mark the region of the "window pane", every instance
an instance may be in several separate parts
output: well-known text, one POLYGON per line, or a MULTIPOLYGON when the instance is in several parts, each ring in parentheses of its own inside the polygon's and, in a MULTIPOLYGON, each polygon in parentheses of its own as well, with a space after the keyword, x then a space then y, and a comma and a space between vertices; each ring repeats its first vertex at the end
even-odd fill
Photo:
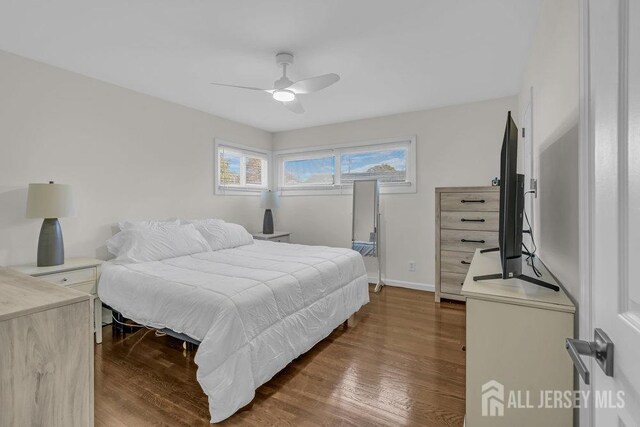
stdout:
POLYGON ((262 185, 263 169, 265 161, 263 159, 247 157, 246 160, 246 183, 253 185, 262 185))
POLYGON ((294 185, 332 185, 334 182, 334 172, 335 160, 334 155, 330 157, 284 161, 284 182, 285 186, 294 185))
POLYGON ((241 155, 231 152, 227 152, 221 151, 219 154, 219 180, 221 185, 240 185, 240 175, 241 155))
POLYGON ((350 153, 341 155, 341 182, 345 182, 361 179, 378 179, 382 182, 402 182, 406 181, 406 170, 408 150, 404 148, 390 150, 350 153))

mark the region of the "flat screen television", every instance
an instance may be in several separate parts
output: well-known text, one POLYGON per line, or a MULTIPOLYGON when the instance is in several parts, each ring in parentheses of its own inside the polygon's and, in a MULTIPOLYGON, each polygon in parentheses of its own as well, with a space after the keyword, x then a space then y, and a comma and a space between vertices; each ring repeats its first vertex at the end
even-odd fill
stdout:
POLYGON ((524 188, 525 176, 517 173, 518 130, 509 110, 507 117, 501 152, 500 167, 500 196, 499 229, 499 248, 485 249, 480 252, 486 252, 499 251, 502 271, 500 273, 482 276, 475 276, 473 280, 505 279, 516 278, 559 292, 559 287, 522 273, 522 257, 523 253, 522 246, 524 203, 525 192, 524 188))
POLYGON ((517 173, 517 156, 518 130, 513 120, 510 111, 508 113, 501 152, 500 171, 500 202, 499 225, 499 247, 502 270, 502 278, 506 279, 519 276, 522 272, 522 243, 524 200, 524 175, 517 173))

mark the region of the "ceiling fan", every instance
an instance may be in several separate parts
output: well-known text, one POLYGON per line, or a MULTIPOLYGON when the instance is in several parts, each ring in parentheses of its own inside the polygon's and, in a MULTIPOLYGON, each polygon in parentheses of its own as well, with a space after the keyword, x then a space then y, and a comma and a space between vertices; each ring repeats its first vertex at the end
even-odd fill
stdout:
POLYGON ((300 114, 305 112, 298 98, 298 95, 307 94, 321 90, 335 83, 340 79, 339 75, 332 73, 318 76, 293 82, 286 76, 287 67, 293 63, 293 55, 289 53, 278 53, 276 56, 276 63, 283 68, 283 74, 281 78, 275 81, 273 89, 264 89, 253 87, 242 86, 219 83, 210 83, 214 85, 261 91, 271 94, 274 100, 278 101, 292 112, 300 114))

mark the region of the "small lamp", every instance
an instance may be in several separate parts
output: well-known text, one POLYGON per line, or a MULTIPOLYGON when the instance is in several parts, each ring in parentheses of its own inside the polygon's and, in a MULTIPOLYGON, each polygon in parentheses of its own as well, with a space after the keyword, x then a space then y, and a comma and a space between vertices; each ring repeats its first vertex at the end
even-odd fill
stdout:
POLYGON ((270 190, 266 190, 261 193, 261 207, 265 209, 263 224, 263 234, 274 234, 273 218, 271 209, 279 208, 280 204, 280 200, 277 193, 270 190))
POLYGON ((64 249, 62 233, 58 218, 73 215, 74 208, 73 203, 71 185, 57 184, 51 181, 47 184, 29 184, 26 218, 44 218, 39 237, 37 257, 37 266, 54 266, 64 264, 64 249))

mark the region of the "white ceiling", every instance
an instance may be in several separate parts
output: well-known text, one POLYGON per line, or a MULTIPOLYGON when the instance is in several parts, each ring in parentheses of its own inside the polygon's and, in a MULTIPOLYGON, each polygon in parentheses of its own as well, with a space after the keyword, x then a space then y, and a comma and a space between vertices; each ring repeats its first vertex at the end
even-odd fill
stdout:
POLYGON ((278 131, 423 109, 517 94, 519 90, 540 6, 540 0, 335 0, 312 1, 294 0, 133 0, 0 0, 0 49, 54 65, 147 94, 271 131, 278 131), (277 104, 268 94, 208 85, 213 81, 269 88, 280 75, 273 56, 279 51, 290 51, 296 55, 289 74, 292 80, 333 72, 342 76, 338 83, 320 92, 300 96, 307 113, 298 116, 277 104))

